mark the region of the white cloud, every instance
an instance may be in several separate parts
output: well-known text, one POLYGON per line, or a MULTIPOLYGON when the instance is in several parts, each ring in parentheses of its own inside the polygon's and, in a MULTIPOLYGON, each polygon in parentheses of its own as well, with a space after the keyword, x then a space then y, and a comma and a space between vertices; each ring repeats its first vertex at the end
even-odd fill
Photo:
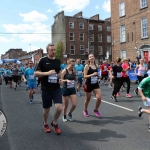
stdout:
POLYGON ((48 20, 48 17, 47 16, 36 11, 32 11, 25 14, 20 14, 22 13, 18 14, 22 17, 23 17, 23 21, 28 22, 39 22, 48 20))
POLYGON ((0 42, 9 42, 10 40, 4 37, 0 36, 0 42))
POLYGON ((99 9, 99 6, 97 5, 94 7, 97 9, 99 9))
POLYGON ((111 11, 110 8, 111 10, 110 5, 110 0, 105 0, 102 6, 104 10, 104 11, 109 12, 111 11))
POLYGON ((50 9, 48 9, 47 12, 54 12, 50 9))
POLYGON ((91 0, 72 0, 74 1, 70 0, 54 0, 54 3, 57 4, 59 11, 63 10, 66 11, 71 12, 77 10, 82 10, 87 6, 89 5, 90 1, 91 0))

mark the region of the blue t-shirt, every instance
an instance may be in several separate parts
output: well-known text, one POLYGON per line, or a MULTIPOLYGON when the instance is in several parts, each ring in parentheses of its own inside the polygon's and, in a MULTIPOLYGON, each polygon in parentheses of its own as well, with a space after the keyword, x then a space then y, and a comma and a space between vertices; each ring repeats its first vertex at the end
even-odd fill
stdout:
POLYGON ((4 76, 7 76, 7 71, 8 70, 4 69, 4 74, 3 72, 4 76))
MULTIPOLYGON (((143 64, 146 69, 147 70, 148 69, 148 65, 149 64, 145 63, 143 64)), ((146 70, 144 73, 144 75, 148 73, 147 72, 146 70)))
POLYGON ((0 76, 2 76, 3 68, 0 68, 0 76))
POLYGON ((31 68, 27 68, 24 73, 25 78, 26 76, 27 82, 31 82, 30 83, 32 82, 36 82, 36 77, 34 75, 34 68, 30 69, 31 68))
POLYGON ((6 73, 9 77, 12 77, 12 71, 8 69, 6 73))
POLYGON ((60 68, 62 69, 60 70, 63 70, 68 66, 65 64, 61 64, 60 68))
POLYGON ((81 64, 78 65, 77 63, 74 68, 76 71, 76 76, 77 74, 78 78, 82 78, 83 77, 82 73, 84 69, 84 66, 81 64))
POLYGON ((23 68, 21 66, 18 70, 18 74, 20 77, 23 73, 23 68))

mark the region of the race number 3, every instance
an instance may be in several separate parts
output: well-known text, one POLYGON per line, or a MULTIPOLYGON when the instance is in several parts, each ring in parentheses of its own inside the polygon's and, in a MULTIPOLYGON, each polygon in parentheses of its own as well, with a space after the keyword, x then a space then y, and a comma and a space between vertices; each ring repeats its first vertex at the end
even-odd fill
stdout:
POLYGON ((5 115, 0 109, 0 138, 3 136, 6 131, 7 127, 7 120, 5 115))

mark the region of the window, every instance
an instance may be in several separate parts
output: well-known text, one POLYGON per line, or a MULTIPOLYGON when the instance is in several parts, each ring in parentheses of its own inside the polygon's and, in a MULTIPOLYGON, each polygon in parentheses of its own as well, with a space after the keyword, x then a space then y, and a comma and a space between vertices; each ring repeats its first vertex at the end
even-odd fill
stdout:
POLYGON ((98 42, 102 42, 102 34, 98 34, 98 42))
POLYGON ((74 41, 74 33, 69 33, 70 37, 70 41, 74 41))
POLYGON ((119 6, 120 16, 120 17, 125 16, 125 6, 124 2, 121 2, 119 6))
POLYGON ((102 46, 98 46, 98 49, 99 55, 103 55, 103 50, 102 46))
POLYGON ((90 42, 94 42, 94 34, 90 34, 90 40, 89 38, 90 42))
POLYGON ((80 41, 84 41, 84 33, 80 33, 82 34, 79 34, 80 37, 80 41))
POLYGON ((69 22, 69 28, 75 29, 74 28, 74 22, 69 22))
POLYGON ((70 45, 70 54, 73 55, 75 54, 75 45, 70 45))
POLYGON ((107 50, 109 53, 110 56, 111 54, 111 46, 107 46, 107 50))
POLYGON ((148 19, 147 18, 143 18, 141 21, 141 37, 144 38, 148 37, 148 19))
POLYGON ((79 23, 79 29, 84 29, 84 23, 79 23))
POLYGON ((111 36, 109 35, 107 35, 107 42, 110 43, 111 43, 111 36))
POLYGON ((120 58, 121 57, 122 58, 126 58, 126 50, 121 50, 120 58))
POLYGON ((140 8, 143 8, 147 7, 147 0, 140 0, 140 8))
POLYGON ((89 54, 94 54, 94 46, 92 45, 90 45, 90 49, 89 54))
POLYGON ((121 25, 120 28, 120 42, 126 42, 126 36, 125 29, 125 25, 121 25))
POLYGON ((89 24, 89 30, 93 30, 94 28, 93 29, 93 24, 89 24))
POLYGON ((102 25, 98 25, 98 31, 102 31, 102 25))
POLYGON ((107 26, 107 31, 110 32, 111 31, 111 27, 109 26, 107 26))
POLYGON ((84 45, 80 45, 80 54, 83 55, 84 55, 84 45))

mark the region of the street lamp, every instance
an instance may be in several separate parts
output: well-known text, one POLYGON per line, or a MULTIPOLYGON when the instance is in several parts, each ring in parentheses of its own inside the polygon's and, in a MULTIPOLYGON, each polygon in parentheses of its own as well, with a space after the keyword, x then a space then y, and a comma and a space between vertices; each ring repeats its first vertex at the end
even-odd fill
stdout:
POLYGON ((29 44, 30 46, 30 53, 31 51, 31 44, 29 44))

